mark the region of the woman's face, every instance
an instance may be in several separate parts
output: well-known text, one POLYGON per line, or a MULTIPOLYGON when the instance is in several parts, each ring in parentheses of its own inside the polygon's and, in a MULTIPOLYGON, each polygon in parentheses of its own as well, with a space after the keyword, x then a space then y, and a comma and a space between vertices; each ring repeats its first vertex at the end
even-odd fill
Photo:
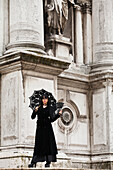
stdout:
POLYGON ((43 105, 47 105, 48 101, 48 98, 44 98, 43 100, 42 98, 43 105))

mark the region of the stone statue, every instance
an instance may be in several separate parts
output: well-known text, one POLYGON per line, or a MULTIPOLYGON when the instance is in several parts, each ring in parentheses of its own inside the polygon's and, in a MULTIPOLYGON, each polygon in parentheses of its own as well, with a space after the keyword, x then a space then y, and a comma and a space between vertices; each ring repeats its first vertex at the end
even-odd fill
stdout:
POLYGON ((57 35, 63 34, 63 33, 65 26, 66 22, 68 19, 68 3, 70 3, 74 4, 73 0, 45 0, 45 11, 46 17, 45 15, 46 20, 46 24, 48 28, 48 31, 47 32, 51 35, 52 35, 59 34, 57 35))

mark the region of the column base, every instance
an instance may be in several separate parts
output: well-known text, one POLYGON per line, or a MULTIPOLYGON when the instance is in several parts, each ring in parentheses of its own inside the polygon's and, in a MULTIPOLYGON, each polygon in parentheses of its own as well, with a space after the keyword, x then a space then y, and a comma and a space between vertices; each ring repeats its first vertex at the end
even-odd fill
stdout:
POLYGON ((98 72, 99 74, 101 71, 101 74, 103 70, 104 71, 108 72, 113 69, 113 62, 111 61, 106 61, 108 62, 101 61, 103 62, 100 62, 89 65, 91 68, 91 69, 90 73, 94 73, 94 74, 98 72))
MULTIPOLYGON (((28 166, 31 162, 31 160, 33 155, 33 146, 31 151, 31 149, 30 150, 31 146, 28 149, 28 147, 24 146, 22 148, 18 146, 18 149, 17 146, 13 146, 14 148, 10 149, 12 148, 8 149, 6 148, 0 151, 0 169, 3 168, 28 168, 28 166)), ((67 157, 64 153, 59 152, 59 154, 57 156, 57 162, 52 162, 51 165, 52 169, 54 167, 55 169, 55 167, 59 168, 63 167, 61 168, 68 168, 72 167, 71 163, 71 159, 67 157)), ((45 162, 37 162, 37 168, 44 168, 45 166, 45 162)))
POLYGON ((38 44, 35 42, 28 42, 24 41, 26 42, 23 41, 21 42, 15 43, 11 43, 6 46, 6 50, 5 54, 7 54, 15 52, 20 50, 24 50, 38 53, 45 54, 46 54, 45 50, 44 52, 45 48, 43 45, 39 44, 38 44))

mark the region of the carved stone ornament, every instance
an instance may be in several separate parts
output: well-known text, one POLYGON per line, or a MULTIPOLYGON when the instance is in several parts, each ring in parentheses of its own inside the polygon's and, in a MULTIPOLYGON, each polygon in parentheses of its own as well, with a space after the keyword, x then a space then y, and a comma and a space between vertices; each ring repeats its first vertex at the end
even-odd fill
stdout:
POLYGON ((70 125, 70 124, 73 120, 73 114, 71 110, 67 108, 64 108, 63 110, 63 114, 61 118, 61 119, 65 126, 66 124, 66 126, 70 125))
POLYGON ((92 12, 92 6, 91 2, 87 3, 84 3, 80 6, 82 6, 82 9, 83 13, 87 13, 91 14, 92 12))
POLYGON ((86 13, 87 14, 91 14, 92 12, 92 6, 91 2, 88 2, 84 3, 78 3, 74 5, 74 8, 79 11, 82 11, 84 15, 86 13))
POLYGON ((77 117, 75 113, 74 114, 73 109, 67 106, 63 108, 63 112, 61 117, 62 118, 58 120, 58 126, 59 126, 62 133, 66 133, 64 132, 67 131, 67 133, 71 133, 73 130, 73 129, 77 124, 77 117))

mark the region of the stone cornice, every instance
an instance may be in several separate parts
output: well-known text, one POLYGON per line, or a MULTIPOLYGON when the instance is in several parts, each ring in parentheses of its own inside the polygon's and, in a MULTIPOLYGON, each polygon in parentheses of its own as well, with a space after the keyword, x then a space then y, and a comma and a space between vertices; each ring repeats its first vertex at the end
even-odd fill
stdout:
POLYGON ((96 89, 104 87, 103 84, 103 82, 107 82, 105 81, 110 80, 112 83, 113 81, 113 64, 111 68, 112 69, 105 69, 98 72, 99 71, 96 71, 92 72, 89 67, 89 71, 87 67, 81 68, 78 69, 75 65, 74 68, 75 69, 70 68, 61 73, 58 77, 58 81, 59 87, 65 86, 68 87, 72 88, 71 87, 75 89, 75 88, 84 90, 93 89, 98 88, 96 89))
POLYGON ((70 62, 53 57, 47 55, 39 54, 27 51, 18 51, 13 53, 5 55, 4 56, 0 58, 0 73, 2 74, 9 70, 11 71, 12 70, 17 68, 17 70, 20 69, 24 69, 37 71, 44 72, 48 73, 48 72, 55 75, 59 75, 62 71, 68 68, 70 64, 70 62))
POLYGON ((59 80, 61 85, 66 85, 70 84, 71 81, 72 83, 72 87, 76 86, 78 89, 82 84, 81 88, 88 90, 90 84, 94 84, 98 82, 102 82, 108 80, 106 79, 110 79, 113 80, 113 63, 108 63, 107 67, 105 64, 98 68, 98 66, 97 64, 90 66, 91 67, 86 66, 78 67, 74 64, 72 67, 69 62, 53 57, 45 55, 35 53, 27 51, 19 51, 17 52, 5 55, 2 57, 0 57, 0 73, 3 74, 14 71, 19 70, 21 70, 34 71, 38 73, 42 73, 51 75, 58 76, 58 80, 59 80))

